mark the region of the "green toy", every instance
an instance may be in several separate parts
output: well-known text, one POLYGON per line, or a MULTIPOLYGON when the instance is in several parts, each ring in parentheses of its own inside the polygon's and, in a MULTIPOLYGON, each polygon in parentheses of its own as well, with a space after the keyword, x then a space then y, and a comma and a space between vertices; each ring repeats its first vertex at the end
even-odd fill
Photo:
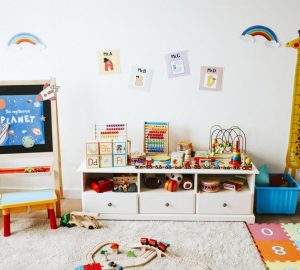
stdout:
POLYGON ((136 257, 135 253, 134 252, 134 251, 129 250, 127 254, 127 257, 136 257))
POLYGON ((101 250, 100 253, 101 255, 105 255, 108 251, 106 250, 101 250))

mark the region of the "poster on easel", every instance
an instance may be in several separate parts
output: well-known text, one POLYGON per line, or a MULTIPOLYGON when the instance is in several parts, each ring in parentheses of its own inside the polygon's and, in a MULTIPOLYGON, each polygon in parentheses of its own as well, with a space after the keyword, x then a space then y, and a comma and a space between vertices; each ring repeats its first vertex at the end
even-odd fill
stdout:
POLYGON ((148 92, 150 91, 153 74, 153 69, 148 68, 139 66, 133 66, 131 72, 129 82, 129 88, 131 89, 135 89, 135 90, 148 92))
POLYGON ((215 90, 219 91, 222 90, 223 69, 222 67, 216 67, 206 66, 202 66, 201 69, 200 78, 200 82, 199 89, 202 90, 215 90))
POLYGON ((37 152, 50 152, 53 150, 52 135, 52 125, 51 104, 51 100, 56 100, 56 95, 57 89, 48 85, 21 85, 9 86, 0 86, 0 153, 5 154, 30 153, 37 152))
POLYGON ((118 50, 102 50, 97 52, 98 59, 99 65, 99 70, 101 75, 103 75, 116 74, 121 73, 120 56, 120 51, 118 50))
POLYGON ((169 78, 174 78, 180 76, 185 76, 190 74, 189 62, 188 60, 187 51, 177 51, 179 52, 174 52, 166 54, 165 57, 167 72, 169 78))

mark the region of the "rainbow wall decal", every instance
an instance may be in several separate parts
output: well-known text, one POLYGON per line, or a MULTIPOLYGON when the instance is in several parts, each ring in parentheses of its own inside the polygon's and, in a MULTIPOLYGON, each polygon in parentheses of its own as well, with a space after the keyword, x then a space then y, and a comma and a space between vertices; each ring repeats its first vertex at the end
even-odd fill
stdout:
POLYGON ((266 46, 271 47, 278 47, 281 45, 280 44, 276 35, 270 28, 264 26, 258 25, 254 25, 256 26, 252 26, 243 31, 242 36, 241 36, 243 40, 255 42, 255 37, 257 36, 261 36, 265 38, 266 40, 266 46))
POLYGON ((45 47, 45 44, 41 41, 40 37, 39 39, 36 35, 29 33, 23 32, 15 35, 9 40, 8 45, 9 46, 15 45, 19 45, 23 43, 29 43, 33 45, 39 45, 43 47, 45 47))

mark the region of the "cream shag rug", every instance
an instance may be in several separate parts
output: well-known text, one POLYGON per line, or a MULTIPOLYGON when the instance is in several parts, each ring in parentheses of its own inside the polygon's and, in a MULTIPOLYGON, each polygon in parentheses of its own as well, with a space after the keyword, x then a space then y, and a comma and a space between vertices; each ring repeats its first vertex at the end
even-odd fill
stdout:
MULTIPOLYGON (((1 230, 0 243, 0 270, 20 270, 28 269, 32 270, 65 269, 71 270, 78 266, 86 264, 85 255, 98 243, 104 241, 115 241, 120 243, 120 248, 126 252, 130 244, 138 242, 140 237, 150 237, 168 242, 172 245, 168 250, 180 257, 189 257, 200 261, 214 270, 261 270, 265 268, 245 224, 240 222, 185 222, 147 221, 103 221, 104 227, 97 230, 90 230, 82 228, 60 228, 51 231, 47 219, 31 219, 19 218, 12 220, 11 229, 13 234, 5 239, 1 230)), ((151 262, 143 267, 134 269, 173 270, 187 270, 186 266, 178 265, 166 258, 156 258, 151 262)))

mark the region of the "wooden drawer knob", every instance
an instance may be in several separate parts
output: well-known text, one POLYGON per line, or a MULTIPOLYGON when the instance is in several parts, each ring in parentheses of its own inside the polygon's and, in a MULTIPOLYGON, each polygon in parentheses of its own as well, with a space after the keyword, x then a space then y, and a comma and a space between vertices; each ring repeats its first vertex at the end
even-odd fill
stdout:
POLYGON ((167 202, 166 204, 165 202, 165 206, 168 207, 171 205, 167 202))
POLYGON ((112 205, 112 203, 110 201, 108 204, 108 207, 111 207, 112 205))
POLYGON ((227 204, 225 203, 223 203, 223 207, 227 207, 227 204))

